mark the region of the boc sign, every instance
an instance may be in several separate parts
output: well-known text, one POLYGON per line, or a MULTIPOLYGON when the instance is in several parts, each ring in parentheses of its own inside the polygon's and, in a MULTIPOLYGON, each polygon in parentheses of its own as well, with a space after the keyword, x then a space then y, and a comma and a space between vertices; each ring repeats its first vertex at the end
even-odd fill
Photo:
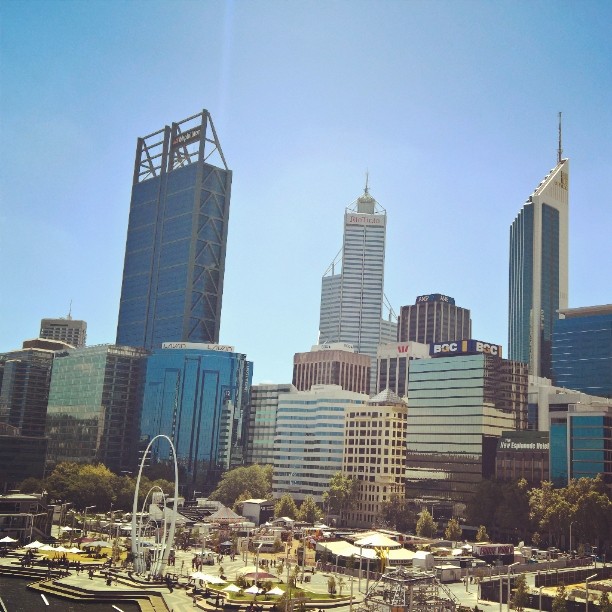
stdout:
POLYGON ((461 340, 430 344, 430 356, 437 357, 452 355, 461 355, 478 354, 482 353, 502 357, 502 346, 471 339, 468 340, 461 340))

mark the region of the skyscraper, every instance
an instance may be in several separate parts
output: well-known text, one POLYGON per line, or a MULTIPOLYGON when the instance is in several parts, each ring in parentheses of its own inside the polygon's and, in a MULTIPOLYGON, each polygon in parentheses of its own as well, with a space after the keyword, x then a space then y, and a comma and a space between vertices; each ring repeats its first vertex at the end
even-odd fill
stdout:
POLYGON ((40 338, 52 340, 59 340, 67 343, 76 348, 80 348, 85 347, 87 324, 84 320, 73 320, 70 313, 66 318, 53 319, 49 318, 42 319, 39 336, 40 338))
POLYGON ((219 335, 232 174, 225 161, 210 114, 205 110, 199 113, 138 140, 135 163, 117 333, 117 344, 151 349, 160 347, 163 342, 178 341, 218 343, 219 335), (213 154, 220 160, 220 165, 212 165, 209 160, 213 154))
POLYGON ((386 212, 370 194, 366 183, 365 193, 346 209, 344 217, 344 233, 341 260, 334 260, 322 279, 322 288, 319 333, 319 344, 341 342, 352 344, 355 352, 370 356, 372 363, 370 390, 375 388, 376 353, 378 345, 396 340, 397 322, 383 318, 384 295, 384 271, 386 228, 386 212), (341 272, 336 272, 336 265, 341 265, 341 272))
POLYGON ((529 374, 551 379, 551 350, 553 323, 558 317, 557 311, 568 307, 568 209, 569 159, 562 159, 562 151, 559 143, 558 163, 540 183, 529 197, 510 228, 509 288, 509 359, 529 364, 529 374))

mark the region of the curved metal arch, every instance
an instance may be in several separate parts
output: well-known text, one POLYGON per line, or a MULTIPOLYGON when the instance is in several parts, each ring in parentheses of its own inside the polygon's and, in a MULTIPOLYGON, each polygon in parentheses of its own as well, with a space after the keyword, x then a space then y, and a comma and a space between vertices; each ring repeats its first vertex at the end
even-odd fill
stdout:
MULTIPOLYGON (((172 454, 174 462, 174 496, 172 516, 169 529, 165 540, 162 545, 162 552, 161 561, 155 572, 157 574, 163 574, 174 539, 178 499, 178 467, 175 447, 171 439, 167 435, 159 434, 152 438, 146 448, 141 460, 135 487, 132 515, 132 551, 134 558, 134 566, 137 572, 142 572, 145 568, 143 568, 144 562, 139 556, 139 539, 140 535, 137 530, 138 496, 140 487, 140 483, 145 461, 153 443, 158 439, 163 439, 167 440, 172 450, 172 454)), ((165 522, 165 512, 164 514, 164 524, 165 522)))

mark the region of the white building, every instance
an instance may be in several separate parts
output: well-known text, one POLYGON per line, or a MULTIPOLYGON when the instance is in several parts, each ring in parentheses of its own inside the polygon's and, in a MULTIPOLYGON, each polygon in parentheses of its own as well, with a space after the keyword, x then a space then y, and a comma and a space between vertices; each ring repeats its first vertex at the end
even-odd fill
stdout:
POLYGON ((309 391, 293 391, 279 395, 274 452, 274 465, 272 490, 274 498, 279 498, 287 492, 297 501, 303 500, 308 496, 312 496, 317 503, 322 503, 325 492, 333 475, 342 470, 345 415, 345 407, 351 404, 364 404, 368 399, 367 395, 344 390, 338 385, 313 385, 309 391))
POLYGON ((397 320, 391 320, 392 312, 386 320, 383 316, 384 296, 384 271, 386 232, 386 212, 369 193, 367 185, 364 194, 345 210, 343 244, 341 252, 327 270, 322 280, 319 338, 319 343, 345 342, 353 345, 355 352, 369 355, 372 360, 371 391, 376 387, 375 361, 378 344, 396 341, 397 333, 397 320))
POLYGON ((407 341, 409 342, 396 342, 379 345, 377 353, 377 392, 379 393, 388 388, 400 397, 406 396, 408 388, 409 362, 415 359, 425 359, 430 357, 430 345, 417 342, 407 341))

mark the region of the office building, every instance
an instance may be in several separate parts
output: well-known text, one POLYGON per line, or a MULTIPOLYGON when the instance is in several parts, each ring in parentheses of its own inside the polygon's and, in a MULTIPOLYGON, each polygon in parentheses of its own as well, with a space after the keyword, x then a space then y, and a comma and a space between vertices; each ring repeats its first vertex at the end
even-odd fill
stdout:
POLYGON ((281 394, 297 390, 290 384, 262 384, 251 386, 248 433, 247 464, 274 465, 274 442, 279 398, 281 394))
POLYGON ((338 385, 313 385, 309 391, 293 391, 279 395, 276 428, 272 492, 275 499, 288 492, 298 502, 311 495, 319 505, 323 500, 323 494, 327 489, 333 474, 342 471, 345 407, 350 404, 362 404, 368 399, 367 395, 344 390, 338 385))
POLYGON ((467 339, 472 337, 472 327, 470 310, 462 307, 456 306, 454 298, 441 294, 418 295, 414 305, 401 306, 398 327, 398 342, 405 342, 411 341, 427 344, 437 342, 442 342, 454 339, 467 339))
POLYGON ((86 340, 87 323, 82 320, 74 320, 69 313, 66 318, 57 318, 59 319, 48 318, 42 319, 41 322, 39 337, 43 339, 62 341, 76 348, 81 348, 85 346, 86 340))
POLYGON ((356 353, 368 355, 372 361, 370 389, 374 389, 376 384, 375 367, 376 352, 379 344, 396 341, 397 325, 390 310, 387 317, 382 311, 385 306, 384 285, 384 272, 387 214, 370 194, 367 185, 364 194, 345 210, 343 244, 339 258, 333 261, 322 279, 322 287, 319 332, 319 344, 340 342, 351 344, 356 353))
POLYGON ((135 470, 137 456, 138 422, 142 401, 142 391, 147 350, 109 345, 100 345, 79 349, 69 350, 54 360, 49 396, 46 433, 49 438, 46 465, 47 473, 58 463, 67 461, 93 463, 100 462, 116 473, 135 470))
MULTIPOLYGON (((161 349, 156 349, 148 359, 142 415, 140 423, 140 452, 157 435, 163 434, 170 437, 175 447, 181 472, 179 478, 184 495, 190 497, 195 490, 206 495, 214 489, 223 471, 244 464, 247 452, 247 432, 252 366, 244 354, 237 353, 232 346, 197 343, 164 343, 161 349)), ((172 457, 169 445, 163 440, 154 443, 149 463, 168 462, 172 457)))
POLYGON ((44 475, 44 469, 47 444, 47 438, 40 436, 27 436, 21 435, 18 428, 10 426, 5 423, 0 423, 0 493, 15 489, 27 478, 33 478, 42 479, 44 475))
POLYGON ((32 347, 15 350, 0 355, 0 367, 2 371, 0 393, 0 423, 5 423, 19 430, 20 435, 39 437, 44 436, 52 366, 55 354, 53 350, 32 347))
POLYGON ((368 528, 381 521, 383 505, 391 500, 393 496, 404 497, 405 473, 405 451, 407 408, 406 402, 388 389, 371 398, 364 404, 352 404, 345 407, 344 451, 342 469, 344 476, 358 480, 357 496, 342 518, 343 524, 353 527, 368 528))
POLYGON ((391 390, 400 397, 406 397, 408 386, 409 362, 415 359, 429 358, 429 345, 415 342, 395 342, 393 343, 379 345, 377 353, 377 392, 379 393, 387 389, 391 390))
POLYGON ((498 441, 495 463, 495 478, 500 481, 516 482, 521 479, 525 479, 530 487, 540 487, 541 483, 550 480, 549 459, 550 445, 548 432, 526 431, 504 431, 498 441))
POLYGON ((559 310, 560 319, 554 321, 553 332, 552 359, 553 380, 557 386, 579 391, 595 396, 612 398, 612 305, 596 306, 559 310))
POLYGON ((345 343, 332 343, 321 345, 314 345, 309 352, 294 354, 293 379, 293 384, 299 391, 308 391, 314 385, 339 385, 345 390, 368 394, 370 390, 371 360, 368 355, 356 353, 352 345, 345 343))
POLYGON ((117 332, 117 344, 151 349, 160 347, 163 342, 184 342, 217 343, 219 338, 232 174, 225 161, 210 114, 205 110, 199 113, 138 140, 133 180, 117 332), (219 158, 220 165, 211 165, 214 158, 219 158))
POLYGON ((561 159, 561 147, 559 146, 558 163, 540 183, 529 197, 510 227, 509 299, 509 359, 529 364, 529 374, 540 377, 552 378, 551 359, 553 326, 559 311, 568 308, 568 217, 569 159, 561 159))
POLYGON ((445 345, 431 344, 432 359, 413 360, 409 365, 406 471, 406 491, 409 498, 424 500, 443 500, 455 504, 454 516, 464 513, 464 505, 473 494, 477 485, 482 479, 494 477, 497 442, 503 432, 524 428, 526 423, 527 383, 527 367, 523 364, 510 362, 492 353, 501 351, 501 347, 475 341, 463 341, 466 343, 450 343, 448 350, 437 350, 445 345))

